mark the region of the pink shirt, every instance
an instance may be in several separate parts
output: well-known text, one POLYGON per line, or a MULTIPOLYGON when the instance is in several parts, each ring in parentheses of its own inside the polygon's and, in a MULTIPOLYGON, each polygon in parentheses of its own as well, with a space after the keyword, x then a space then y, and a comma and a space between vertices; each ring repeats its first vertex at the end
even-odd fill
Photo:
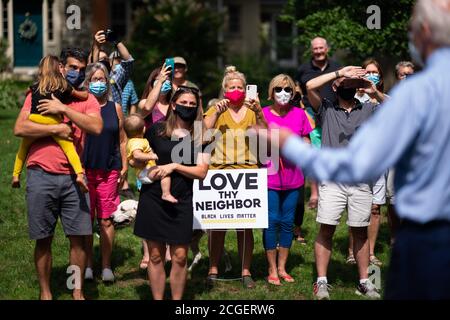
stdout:
MULTIPOLYGON (((270 161, 267 166, 268 170, 268 185, 269 189, 280 190, 286 190, 298 188, 304 184, 304 177, 302 171, 293 164, 280 157, 277 172, 270 161)), ((297 107, 291 106, 289 112, 282 117, 274 114, 271 110, 270 106, 263 108, 263 113, 268 124, 274 123, 281 127, 288 128, 300 136, 306 136, 313 130, 303 109, 297 107)))
MULTIPOLYGON (((46 172, 58 174, 73 174, 74 172, 68 161, 67 157, 59 146, 52 137, 46 137, 35 140, 28 151, 27 167, 34 166, 39 166, 46 172)), ((68 104, 69 107, 81 113, 88 114, 97 114, 100 118, 100 107, 96 98, 90 93, 88 99, 85 101, 75 101, 68 104)), ((81 158, 84 143, 85 133, 79 128, 76 125, 72 124, 73 136, 73 142, 77 151, 81 158)), ((25 100, 22 110, 27 111, 31 111, 31 94, 28 94, 25 100)), ((64 121, 69 121, 69 119, 65 117, 64 121)))

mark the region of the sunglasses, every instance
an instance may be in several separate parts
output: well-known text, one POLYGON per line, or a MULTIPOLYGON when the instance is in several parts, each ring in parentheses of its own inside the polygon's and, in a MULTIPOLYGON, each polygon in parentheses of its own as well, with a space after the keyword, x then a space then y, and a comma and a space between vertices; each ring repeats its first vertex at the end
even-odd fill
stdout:
POLYGON ((274 90, 277 93, 281 93, 279 92, 283 91, 287 93, 292 93, 292 91, 293 91, 291 87, 283 87, 285 88, 279 87, 275 87, 274 90))
POLYGON ((175 92, 182 91, 182 92, 186 92, 195 93, 193 94, 197 95, 199 94, 199 90, 197 88, 185 86, 179 86, 175 92))

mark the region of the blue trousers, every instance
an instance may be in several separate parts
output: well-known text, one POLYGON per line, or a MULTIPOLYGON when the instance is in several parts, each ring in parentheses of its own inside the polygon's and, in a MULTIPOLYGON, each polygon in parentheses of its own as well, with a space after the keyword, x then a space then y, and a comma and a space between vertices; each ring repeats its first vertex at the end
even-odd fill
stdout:
POLYGON ((437 221, 421 225, 406 221, 402 221, 402 224, 395 237, 395 241, 392 253, 386 288, 385 299, 391 299, 395 300, 404 299, 412 299, 416 300, 431 299, 450 299, 450 222, 441 221, 437 221))
POLYGON ((293 225, 297 202, 299 195, 299 189, 285 190, 273 190, 269 189, 268 194, 268 228, 263 231, 263 239, 265 250, 272 250, 276 249, 278 243, 280 247, 289 248, 291 247, 293 236, 293 225))

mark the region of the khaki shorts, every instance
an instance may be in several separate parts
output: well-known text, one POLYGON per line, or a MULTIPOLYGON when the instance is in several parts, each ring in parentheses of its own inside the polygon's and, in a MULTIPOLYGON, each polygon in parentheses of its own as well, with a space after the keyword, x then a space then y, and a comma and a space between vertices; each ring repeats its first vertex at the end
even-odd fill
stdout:
POLYGON ((389 169, 387 177, 386 190, 386 196, 389 201, 390 206, 395 204, 394 179, 395 171, 394 169, 389 169))
POLYGON ((347 206, 348 211, 348 216, 347 225, 351 227, 365 227, 369 225, 372 202, 372 190, 368 184, 360 184, 352 186, 326 182, 328 183, 321 183, 319 187, 319 195, 317 219, 316 220, 318 223, 330 225, 339 225, 342 215, 342 214, 347 206))
POLYGON ((373 198, 373 204, 378 205, 384 205, 386 202, 386 188, 387 172, 381 176, 372 186, 373 198))

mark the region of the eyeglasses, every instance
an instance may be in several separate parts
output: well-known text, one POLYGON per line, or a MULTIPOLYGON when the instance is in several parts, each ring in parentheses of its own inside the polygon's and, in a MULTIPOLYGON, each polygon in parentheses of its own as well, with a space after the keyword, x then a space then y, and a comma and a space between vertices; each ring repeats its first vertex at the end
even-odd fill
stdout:
POLYGON ((275 87, 274 90, 277 93, 281 93, 279 92, 283 91, 287 93, 292 93, 292 91, 293 91, 291 87, 283 87, 285 88, 279 87, 275 87))

